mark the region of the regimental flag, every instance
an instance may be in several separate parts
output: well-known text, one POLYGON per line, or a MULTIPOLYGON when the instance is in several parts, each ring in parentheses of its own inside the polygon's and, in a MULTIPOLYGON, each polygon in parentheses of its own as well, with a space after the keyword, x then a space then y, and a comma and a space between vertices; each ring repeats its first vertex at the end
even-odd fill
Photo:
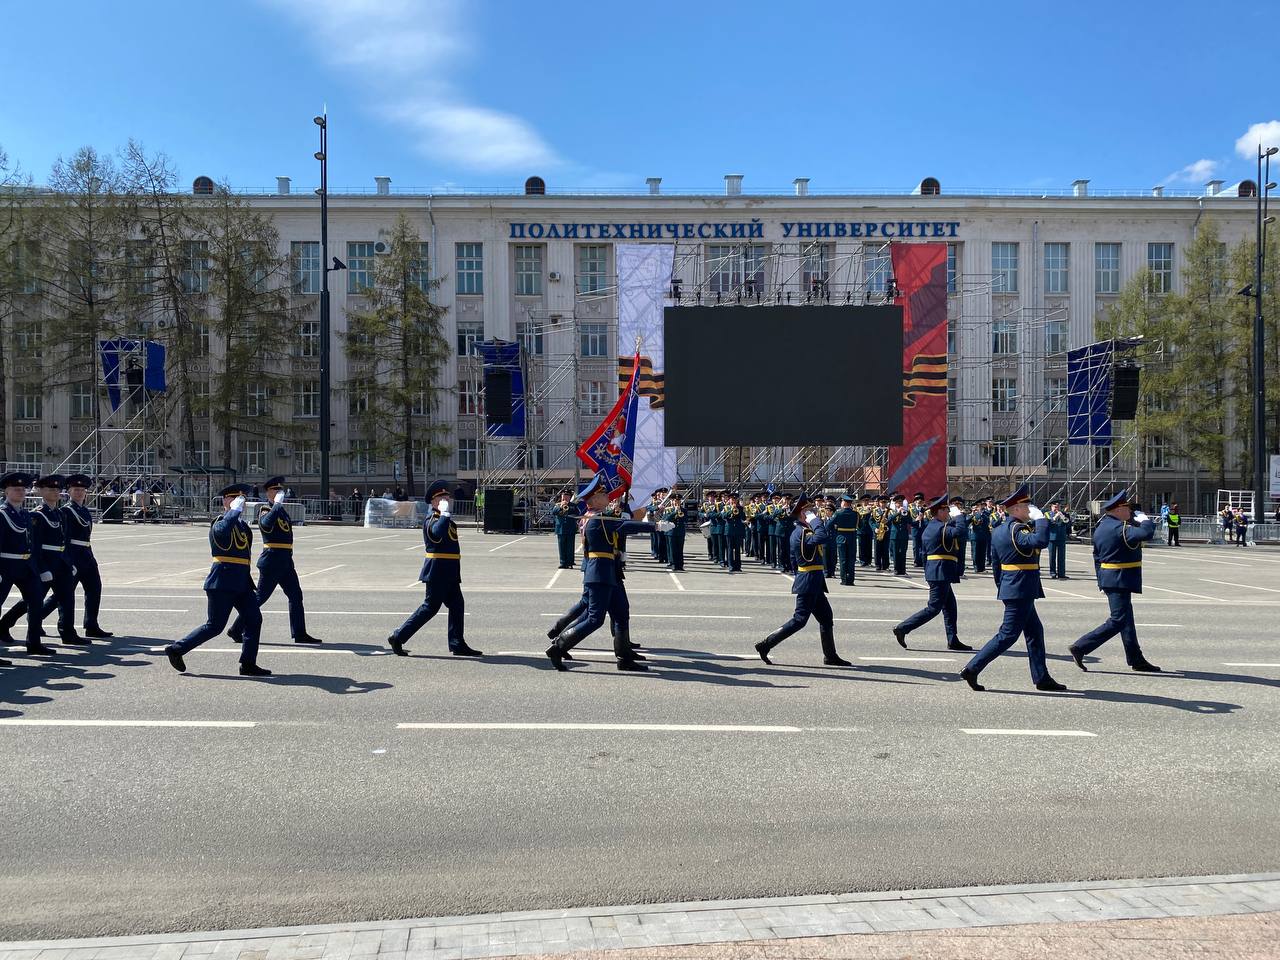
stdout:
POLYGON ((913 359, 911 369, 903 372, 903 396, 905 408, 915 408, 917 395, 938 395, 945 396, 947 392, 947 381, 948 359, 946 354, 916 354, 913 359))
POLYGON ((592 434, 578 449, 577 456, 589 469, 603 475, 610 500, 618 499, 631 484, 639 398, 637 373, 642 364, 638 354, 630 361, 626 361, 632 370, 626 382, 620 382, 620 396, 612 409, 592 434))
MULTIPOLYGON (((651 358, 643 356, 639 356, 639 372, 636 381, 638 395, 649 398, 649 409, 661 410, 665 407, 665 373, 654 372, 651 358)), ((632 376, 636 361, 631 358, 621 357, 618 362, 618 379, 620 392, 625 390, 632 376)))

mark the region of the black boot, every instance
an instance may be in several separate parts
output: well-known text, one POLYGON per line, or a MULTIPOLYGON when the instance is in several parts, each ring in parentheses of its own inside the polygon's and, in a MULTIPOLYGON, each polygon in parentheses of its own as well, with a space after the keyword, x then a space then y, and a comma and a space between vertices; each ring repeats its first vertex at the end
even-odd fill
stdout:
POLYGON ((615 627, 614 631, 613 640, 615 657, 620 664, 627 663, 635 663, 646 659, 643 655, 637 654, 634 650, 640 645, 633 643, 630 639, 629 626, 624 627, 615 627))
POLYGON ((1069 647, 1068 650, 1069 653, 1080 670, 1087 672, 1087 667, 1085 666, 1083 658, 1084 654, 1080 652, 1073 647, 1069 647))
POLYGON ((820 626, 821 644, 825 665, 834 666, 852 666, 850 662, 839 657, 835 646, 833 625, 820 626))
POLYGON ((579 617, 571 612, 560 617, 547 632, 547 638, 553 641, 557 639, 562 632, 579 617))
POLYGON ((271 671, 261 667, 254 663, 241 663, 239 669, 240 676, 263 677, 272 675, 271 671))
POLYGON ((985 687, 978 683, 978 674, 973 672, 967 667, 961 670, 960 676, 968 685, 973 691, 984 691, 985 687))
POLYGON ((105 639, 114 636, 112 632, 104 630, 99 626, 85 626, 84 636, 96 639, 105 639))
POLYGON ((479 657, 483 656, 482 652, 469 647, 464 641, 450 651, 453 656, 464 657, 479 657))
POLYGON ((772 665, 772 661, 768 658, 768 652, 790 634, 783 629, 779 629, 768 636, 763 640, 754 645, 756 651, 764 663, 772 665))
POLYGON ((899 626, 894 628, 892 631, 896 641, 902 648, 907 649, 906 638, 908 633, 899 626))
POLYGON ((1139 661, 1131 665, 1131 669, 1136 672, 1162 672, 1160 667, 1151 663, 1144 658, 1139 661))
POLYGON ((1067 691, 1068 687, 1054 680, 1051 676, 1047 676, 1035 684, 1037 690, 1045 692, 1062 692, 1067 691))
POLYGON ((953 651, 962 651, 969 652, 973 651, 973 647, 956 639, 956 640, 948 642, 947 649, 953 651))

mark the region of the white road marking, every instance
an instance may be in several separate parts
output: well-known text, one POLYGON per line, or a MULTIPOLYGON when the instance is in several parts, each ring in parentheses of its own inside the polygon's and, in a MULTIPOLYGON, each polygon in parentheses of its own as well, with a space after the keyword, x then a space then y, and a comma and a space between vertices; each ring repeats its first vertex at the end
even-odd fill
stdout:
POLYGON ((129 547, 144 547, 162 545, 181 542, 191 542, 202 541, 207 542, 208 535, 202 537, 188 538, 173 538, 157 541, 141 543, 132 543, 129 547))
POLYGON ((309 577, 328 572, 344 567, 346 564, 339 564, 299 575, 299 579, 303 579, 309 577))
POLYGON ((184 613, 190 612, 187 608, 180 609, 174 608, 102 608, 100 612, 149 612, 184 613))
POLYGON ((1042 587, 1047 591, 1061 594, 1079 600, 1090 600, 1095 598, 1080 595, 1072 592, 1049 586, 1042 583, 1042 587))
POLYGON ((394 539, 398 535, 389 535, 380 537, 368 538, 351 541, 345 541, 314 548, 317 552, 320 551, 362 543, 379 541, 389 539, 394 539))
MULTIPOLYGON (((307 610, 308 615, 322 616, 326 615, 351 616, 388 616, 403 617, 403 611, 388 611, 384 610, 364 611, 313 610, 307 610)), ((288 613, 288 609, 261 609, 262 614, 275 614, 284 615, 288 613)))
MULTIPOLYGON (((645 614, 631 613, 631 619, 644 618, 694 619, 741 620, 751 620, 753 616, 743 615, 708 615, 686 614, 645 614)), ((540 617, 558 617, 560 614, 550 613, 541 613, 540 617)))
POLYGON ((1241 587, 1275 593, 1280 593, 1280 589, 1269 588, 1250 584, 1225 582, 1204 578, 1198 578, 1203 582, 1232 587, 1241 587))
POLYGON ((1097 737, 1096 733, 1080 730, 1053 730, 1031 729, 1000 729, 962 728, 962 732, 968 735, 1003 735, 1026 736, 1053 736, 1076 737, 1097 737))
MULTIPOLYGON (((349 654, 354 655, 355 651, 344 649, 327 649, 306 645, 280 645, 260 644, 260 653, 311 654, 349 654)), ((242 650, 240 646, 229 648, 210 648, 202 645, 198 650, 205 653, 238 653, 242 650)), ((154 653, 164 652, 165 646, 153 646, 146 649, 154 653)))
POLYGON ((0 726, 60 726, 83 727, 198 727, 221 728, 251 728, 256 726, 256 722, 238 721, 163 720, 79 720, 22 718, 0 718, 0 726))
POLYGON ((680 592, 684 592, 685 588, 674 572, 668 570, 668 574, 680 592))
POLYGON ((1222 665, 1238 667, 1265 667, 1280 668, 1280 663, 1248 662, 1224 662, 1222 665))
POLYGON ((404 551, 419 550, 424 550, 425 545, 418 544, 414 544, 407 547, 403 548, 404 551))
POLYGON ((528 539, 528 536, 522 536, 499 545, 489 550, 488 552, 494 552, 512 544, 528 539))
POLYGON ((887 618, 832 618, 838 622, 860 622, 883 623, 898 623, 899 619, 887 618))
POLYGON ((802 727, 773 725, 662 724, 658 723, 567 723, 559 722, 537 723, 481 723, 397 723, 396 729, 453 730, 519 730, 542 731, 635 731, 658 732, 749 732, 772 733, 803 733, 802 727))
POLYGON ((882 657, 860 656, 855 659, 866 661, 885 661, 896 662, 900 661, 921 662, 954 662, 957 658, 947 657, 929 657, 925 656, 917 657, 892 657, 890 656, 882 657))
POLYGON ((557 569, 544 588, 549 590, 554 586, 563 571, 563 568, 557 568, 557 569))
POLYGON ((1155 590, 1161 592, 1167 592, 1209 601, 1226 602, 1222 598, 1214 597, 1193 593, 1148 585, 1144 584, 1144 588, 1148 590, 1155 590))
POLYGON ((195 573, 207 573, 209 569, 208 565, 207 565, 173 574, 173 576, 183 576, 195 573))
POLYGON ((1181 628, 1185 626, 1181 624, 1147 623, 1137 623, 1136 626, 1143 629, 1150 628, 1181 628))

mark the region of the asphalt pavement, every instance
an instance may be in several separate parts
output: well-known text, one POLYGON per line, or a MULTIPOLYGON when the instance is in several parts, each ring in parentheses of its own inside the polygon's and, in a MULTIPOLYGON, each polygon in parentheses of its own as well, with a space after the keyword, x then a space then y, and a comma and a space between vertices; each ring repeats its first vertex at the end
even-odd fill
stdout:
MULTIPOLYGON (((946 652, 939 620, 897 647, 889 628, 925 600, 924 580, 859 571, 857 587, 831 586, 838 646, 854 667, 822 667, 816 624, 783 643, 766 667, 750 647, 791 615, 788 579, 745 563, 741 575, 713 570, 691 537, 689 570, 674 577, 654 565, 634 538, 628 576, 635 639, 646 646, 652 671, 625 675, 613 669, 604 630, 588 639, 570 674, 555 673, 543 656, 546 626, 580 594, 580 573, 556 570, 554 539, 461 533, 468 642, 487 654, 477 661, 447 655, 442 614, 409 643, 410 658, 391 657, 383 638, 421 600, 419 532, 299 527, 296 556, 318 649, 292 646, 283 596, 267 602, 261 661, 273 678, 239 678, 236 646, 223 636, 186 657, 190 673, 178 676, 157 649, 203 620, 207 543, 202 527, 100 527, 94 538, 106 586, 101 621, 117 638, 35 659, 12 647, 16 667, 0 670, 0 940, 213 929, 565 907, 1005 883, 1263 872, 1280 866, 1274 795, 1278 777, 1280 550, 1221 547, 1151 548, 1136 616, 1146 655, 1167 672, 1142 676, 1126 670, 1118 638, 1102 648, 1082 674, 1064 653, 1068 644, 1107 616, 1083 544, 1069 548, 1069 581, 1048 581, 1041 606, 1053 673, 1071 692, 1038 693, 1017 650, 983 673, 987 693, 972 693, 957 677, 964 655, 946 652)), ((972 574, 958 587, 961 639, 978 646, 993 634, 1002 612, 989 577, 972 574)))

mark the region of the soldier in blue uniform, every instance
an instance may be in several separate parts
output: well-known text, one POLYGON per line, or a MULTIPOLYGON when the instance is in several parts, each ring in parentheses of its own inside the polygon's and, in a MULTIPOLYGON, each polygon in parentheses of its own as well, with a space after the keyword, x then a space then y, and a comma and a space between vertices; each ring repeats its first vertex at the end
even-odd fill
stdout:
POLYGON ((745 513, 737 493, 729 493, 725 506, 722 511, 722 518, 724 527, 725 549, 727 557, 727 567, 730 573, 741 572, 741 561, 743 541, 746 532, 745 513))
POLYGON ((762 527, 765 544, 767 565, 773 570, 779 570, 781 563, 778 535, 779 516, 781 509, 781 495, 774 493, 765 512, 765 516, 762 527))
POLYGON ((186 672, 183 655, 221 633, 233 609, 239 613, 244 629, 244 639, 241 647, 239 673, 245 676, 268 676, 272 673, 256 664, 262 619, 249 567, 253 534, 241 516, 246 497, 251 491, 249 484, 235 483, 221 489, 224 511, 210 526, 209 538, 212 560, 211 570, 204 583, 208 610, 207 621, 178 642, 166 646, 164 651, 175 670, 186 672))
POLYGON ((1142 544, 1154 538, 1155 526, 1151 519, 1133 507, 1126 490, 1121 490, 1103 505, 1104 513, 1093 534, 1093 550, 1098 586, 1107 598, 1110 614, 1104 623, 1072 644, 1069 651, 1080 670, 1086 670, 1083 659, 1118 633, 1121 637, 1127 664, 1136 672, 1161 672, 1159 667, 1146 660, 1138 641, 1132 606, 1132 594, 1142 592, 1142 544))
POLYGON ((797 525, 792 498, 784 494, 778 516, 776 528, 778 532, 780 569, 785 574, 794 574, 796 566, 796 561, 790 547, 792 537, 797 525))
POLYGON ((460 547, 456 525, 452 518, 448 483, 438 478, 428 486, 426 493, 431 509, 423 523, 425 557, 418 580, 425 584, 424 601, 403 623, 388 635, 387 642, 397 656, 408 656, 405 645, 412 636, 436 615, 442 605, 448 609, 447 630, 448 649, 453 656, 472 657, 482 656, 481 652, 468 646, 464 638, 464 598, 461 588, 460 547))
MULTIPOLYGON (((668 563, 666 549, 665 536, 654 531, 650 536, 650 548, 651 558, 659 561, 664 564, 668 563)), ((659 487, 652 492, 646 505, 646 512, 651 516, 658 516, 669 492, 667 487, 659 487)))
POLYGON ((909 514, 911 518, 911 531, 913 554, 913 567, 925 567, 925 553, 923 543, 923 533, 930 520, 929 512, 925 505, 925 500, 923 492, 915 492, 909 508, 909 514))
POLYGON ((987 566, 990 548, 991 528, 990 524, 991 513, 983 498, 978 498, 974 503, 971 513, 968 536, 972 544, 972 554, 973 568, 977 574, 985 572, 987 566))
POLYGON ((996 528, 1003 524, 1006 518, 1003 507, 997 508, 993 497, 987 497, 983 503, 988 516, 986 544, 987 544, 986 563, 994 567, 996 562, 992 547, 992 536, 996 528))
POLYGON ((795 523, 789 543, 796 571, 791 590, 795 597, 795 611, 788 622, 755 645, 756 652, 766 664, 771 664, 768 654, 778 644, 804 627, 811 616, 818 620, 824 664, 832 666, 850 666, 849 661, 840 658, 835 647, 833 613, 828 600, 823 553, 830 536, 826 526, 812 509, 810 499, 800 495, 790 515, 795 523))
POLYGON ((963 536, 968 523, 967 515, 960 508, 949 506, 946 494, 929 503, 927 510, 930 517, 923 538, 926 553, 925 578, 929 586, 929 598, 926 607, 907 618, 892 629, 899 646, 906 648, 906 635, 942 613, 948 650, 969 651, 972 647, 959 641, 957 626, 957 607, 952 585, 959 582, 959 555, 963 548, 963 536))
POLYGON ((1009 649, 1025 633, 1031 677, 1038 691, 1063 691, 1067 688, 1050 677, 1046 666, 1043 627, 1035 607, 1035 600, 1044 596, 1040 578, 1039 554, 1048 544, 1048 522, 1041 511, 1031 504, 1029 492, 1025 484, 1003 501, 1009 518, 993 533, 993 547, 998 563, 998 596, 1004 605, 1004 617, 999 631, 969 662, 961 672, 961 678, 975 691, 986 689, 977 682, 981 671, 998 656, 1009 649))
POLYGON ((889 532, 890 528, 889 502, 887 497, 880 496, 876 498, 876 504, 870 515, 874 539, 874 567, 880 571, 887 571, 890 566, 889 550, 890 546, 889 532))
MULTIPOLYGON (((30 514, 33 558, 39 575, 41 604, 37 606, 41 619, 56 606, 58 613, 58 632, 62 642, 71 645, 88 645, 91 641, 77 634, 74 619, 74 596, 77 568, 73 571, 73 564, 68 551, 68 532, 59 502, 65 479, 59 474, 50 474, 36 481, 36 486, 44 502, 30 514), (44 601, 47 593, 53 603, 46 608, 44 601)), ((7 632, 28 609, 21 601, 0 619, 0 628, 7 632)))
POLYGON ((1067 538, 1070 530, 1071 518, 1069 513, 1059 508, 1059 502, 1055 500, 1051 504, 1046 518, 1049 522, 1049 560, 1050 578, 1055 579, 1066 579, 1065 566, 1067 538))
POLYGON ((824 551, 825 575, 828 579, 835 577, 837 572, 836 527, 835 521, 836 505, 834 498, 828 496, 822 499, 822 507, 818 512, 829 533, 828 543, 824 551))
POLYGON ((574 545, 578 520, 578 511, 572 500, 570 492, 566 490, 561 493, 560 500, 552 509, 555 536, 557 540, 559 559, 559 569, 572 569, 574 565, 574 545))
MULTIPOLYGON (((282 475, 267 480, 263 488, 271 505, 259 515, 258 525, 263 537, 262 549, 257 564, 259 579, 256 592, 259 608, 266 603, 278 585, 287 597, 291 637, 296 644, 318 644, 322 641, 309 635, 306 629, 303 595, 295 566, 293 552, 294 544, 291 519, 284 505, 286 494, 285 479, 282 475)), ((242 642, 243 632, 238 615, 227 633, 237 643, 242 642)))
MULTIPOLYGON (((39 571, 33 554, 32 519, 23 506, 29 479, 27 475, 19 472, 9 472, 0 479, 4 492, 5 502, 0 508, 0 604, 7 598, 12 588, 17 588, 25 605, 27 616, 27 630, 26 649, 28 654, 53 654, 53 650, 42 643, 40 614, 43 591, 39 571)), ((0 641, 7 645, 14 641, 8 630, 18 619, 6 616, 0 624, 0 641)), ((6 659, 0 665, 10 665, 6 659)))
POLYGON ((674 491, 665 503, 665 510, 658 519, 672 524, 672 528, 664 535, 667 540, 667 554, 669 558, 668 568, 673 572, 682 572, 684 568, 684 544, 687 531, 685 513, 681 495, 674 491))
POLYGON ((629 610, 621 584, 620 536, 633 533, 666 532, 671 528, 667 522, 652 523, 637 521, 625 516, 611 517, 603 515, 609 501, 604 475, 598 472, 577 496, 585 511, 582 529, 585 609, 577 619, 557 634, 546 655, 558 672, 567 670, 563 663, 569 651, 603 624, 607 615, 614 621, 614 653, 620 671, 643 671, 647 669, 631 646, 627 625, 629 610))
MULTIPOLYGON (((967 525, 962 535, 962 539, 958 553, 959 559, 958 563, 959 571, 959 576, 963 579, 966 575, 966 560, 970 535, 967 525)), ((951 498, 950 505, 956 507, 962 511, 966 510, 966 504, 964 498, 956 496, 951 498)))
POLYGON ((895 576, 908 577, 906 566, 908 547, 910 541, 912 520, 902 497, 895 498, 889 517, 890 529, 890 547, 895 576))
POLYGON ((871 565, 873 554, 874 529, 871 519, 872 505, 867 494, 863 493, 859 495, 856 511, 860 517, 858 537, 858 552, 859 566, 866 567, 871 565))
POLYGON ((842 585, 854 585, 856 580, 856 572, 857 535, 860 520, 858 514, 853 508, 854 498, 847 493, 840 496, 840 507, 834 514, 834 531, 840 581, 842 585))

